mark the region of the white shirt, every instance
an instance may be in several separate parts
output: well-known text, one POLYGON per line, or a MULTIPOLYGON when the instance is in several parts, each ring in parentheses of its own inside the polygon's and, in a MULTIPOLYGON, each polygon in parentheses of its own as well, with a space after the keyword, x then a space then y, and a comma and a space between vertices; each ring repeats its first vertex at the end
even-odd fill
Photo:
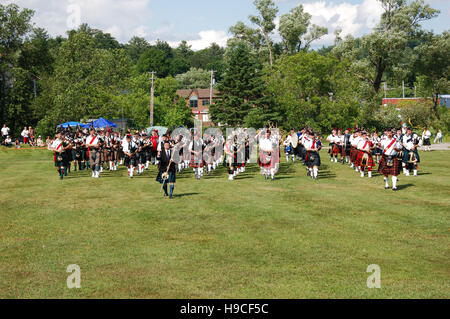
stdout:
POLYGON ((423 132, 422 137, 422 138, 427 139, 429 139, 431 136, 432 135, 430 131, 428 130, 427 130, 423 132))
POLYGON ((99 142, 98 138, 97 136, 93 137, 90 134, 86 139, 86 146, 88 147, 93 146, 97 146, 99 142))
POLYGON ((132 141, 129 142, 125 139, 126 140, 122 141, 123 152, 126 153, 130 153, 130 147, 136 149, 137 147, 136 143, 135 143, 132 141))
POLYGON ((309 150, 313 148, 317 148, 317 141, 316 143, 314 139, 307 138, 306 140, 305 138, 305 142, 304 147, 307 149, 305 150, 309 150))
POLYGON ((369 140, 365 140, 361 138, 358 143, 357 146, 358 149, 364 151, 370 151, 370 142, 369 140))
POLYGON ((271 139, 268 139, 265 137, 261 139, 259 145, 260 150, 262 150, 266 152, 272 152, 273 150, 273 145, 271 139))
POLYGON ((362 137, 358 136, 354 137, 353 134, 350 138, 350 142, 353 147, 357 147, 358 144, 361 138, 362 137))
POLYGON ((387 138, 381 141, 381 146, 383 150, 383 154, 390 156, 397 155, 397 150, 396 152, 395 148, 401 148, 401 144, 393 137, 392 139, 387 138), (393 144, 391 140, 395 140, 395 142, 393 144), (391 145, 390 147, 388 146, 391 145))
POLYGON ((62 148, 62 140, 56 139, 55 139, 51 145, 51 149, 53 150, 60 151, 62 148))
POLYGON ((23 130, 21 134, 22 137, 28 137, 29 131, 27 130, 23 130))
POLYGON ((3 127, 1 130, 2 135, 4 136, 9 135, 9 131, 10 131, 9 127, 3 127))

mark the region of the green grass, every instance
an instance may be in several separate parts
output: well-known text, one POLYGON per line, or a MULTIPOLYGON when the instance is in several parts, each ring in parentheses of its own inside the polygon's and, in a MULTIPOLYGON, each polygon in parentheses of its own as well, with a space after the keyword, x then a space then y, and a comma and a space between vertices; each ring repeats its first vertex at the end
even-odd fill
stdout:
POLYGON ((450 200, 450 151, 421 152, 422 163, 419 177, 400 177, 398 193, 384 190, 382 178, 362 179, 348 167, 330 163, 324 151, 322 177, 318 182, 307 178, 303 166, 283 164, 275 182, 264 181, 255 165, 233 182, 228 181, 223 168, 212 176, 196 181, 190 169, 177 177, 174 200, 163 199, 155 179, 155 168, 132 180, 127 178, 125 169, 112 173, 106 172, 96 181, 85 172, 73 173, 63 181, 59 180, 48 150, 5 150, 0 150, 0 298, 375 298, 450 298, 449 222, 450 200), (81 289, 68 289, 66 268, 70 263, 81 266, 81 289), (377 263, 381 268, 381 289, 368 289, 366 267, 377 263))

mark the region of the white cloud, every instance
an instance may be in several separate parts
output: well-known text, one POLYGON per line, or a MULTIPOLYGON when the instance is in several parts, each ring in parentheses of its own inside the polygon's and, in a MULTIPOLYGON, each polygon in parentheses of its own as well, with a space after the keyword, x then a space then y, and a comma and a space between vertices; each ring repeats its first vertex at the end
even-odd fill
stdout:
POLYGON ((15 3, 23 8, 29 8, 35 10, 35 15, 33 21, 37 26, 45 28, 52 36, 63 35, 73 27, 69 20, 73 10, 68 10, 69 6, 79 8, 81 23, 88 23, 91 27, 100 29, 110 33, 121 42, 126 42, 133 36, 137 34, 142 36, 150 33, 146 26, 148 21, 151 17, 151 12, 149 8, 150 0, 5 0, 6 3, 15 3))
POLYGON ((311 22, 318 25, 328 28, 329 34, 314 43, 315 46, 322 45, 329 45, 333 43, 334 39, 333 31, 340 27, 342 30, 341 36, 349 35, 358 36, 368 32, 375 27, 379 20, 382 12, 382 8, 380 4, 377 0, 365 0, 360 4, 353 4, 345 2, 337 4, 331 2, 319 1, 303 4, 305 11, 311 14, 312 16, 311 22))

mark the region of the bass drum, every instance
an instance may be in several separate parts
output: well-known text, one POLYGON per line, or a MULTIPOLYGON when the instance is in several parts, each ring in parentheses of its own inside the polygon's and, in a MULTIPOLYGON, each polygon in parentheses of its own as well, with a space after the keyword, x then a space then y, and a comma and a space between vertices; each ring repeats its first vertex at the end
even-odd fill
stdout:
POLYGON ((290 138, 291 138, 291 144, 294 149, 297 148, 299 142, 298 135, 294 133, 290 138))

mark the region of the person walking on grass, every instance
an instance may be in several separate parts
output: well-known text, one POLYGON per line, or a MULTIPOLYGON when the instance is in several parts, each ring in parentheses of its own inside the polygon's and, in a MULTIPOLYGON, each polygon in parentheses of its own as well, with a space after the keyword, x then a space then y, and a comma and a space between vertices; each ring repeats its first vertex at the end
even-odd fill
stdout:
POLYGON ((438 144, 441 144, 442 142, 443 137, 441 129, 440 131, 439 129, 437 133, 436 134, 436 138, 435 136, 434 142, 436 145, 436 140, 438 144))

